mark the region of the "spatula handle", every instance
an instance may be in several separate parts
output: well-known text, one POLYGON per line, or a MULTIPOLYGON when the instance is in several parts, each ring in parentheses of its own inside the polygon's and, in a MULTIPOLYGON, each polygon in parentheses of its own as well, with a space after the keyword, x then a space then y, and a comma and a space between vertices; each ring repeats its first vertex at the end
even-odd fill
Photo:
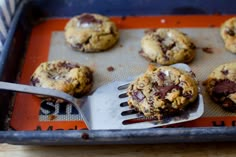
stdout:
POLYGON ((4 90, 17 92, 26 93, 37 95, 40 95, 53 97, 57 98, 62 99, 77 106, 78 102, 79 99, 77 99, 68 94, 65 93, 60 91, 46 88, 36 87, 27 85, 12 83, 4 82, 0 81, 0 90, 4 90))

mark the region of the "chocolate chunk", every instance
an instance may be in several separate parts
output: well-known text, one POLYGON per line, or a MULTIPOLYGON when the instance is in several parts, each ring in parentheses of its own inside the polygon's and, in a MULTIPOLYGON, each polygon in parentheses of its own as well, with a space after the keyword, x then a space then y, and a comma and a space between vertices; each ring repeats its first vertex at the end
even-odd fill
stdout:
POLYGON ((116 34, 114 30, 113 31, 113 27, 108 28, 110 29, 110 33, 114 36, 116 36, 116 34))
POLYGON ((232 81, 228 80, 219 80, 221 81, 217 81, 215 85, 215 86, 212 91, 212 95, 217 99, 220 99, 220 97, 227 96, 230 94, 235 93, 236 91, 236 83, 232 81))
POLYGON ((167 46, 168 51, 169 50, 173 49, 176 45, 175 41, 173 44, 172 42, 172 44, 167 46))
POLYGON ((67 69, 79 68, 79 65, 66 62, 62 62, 58 64, 59 67, 63 67, 67 69))
POLYGON ((70 45, 73 47, 71 48, 80 49, 84 46, 80 43, 76 43, 75 45, 70 45))
POLYGON ((33 86, 37 86, 35 85, 41 82, 40 81, 38 78, 32 77, 31 79, 31 83, 33 86))
POLYGON ((137 102, 141 102, 145 97, 141 91, 135 91, 132 93, 132 97, 133 99, 139 101, 137 102))
POLYGON ((87 23, 96 23, 100 24, 103 22, 101 20, 97 20, 93 15, 85 14, 81 16, 77 19, 80 21, 80 24, 87 23))
POLYGON ((167 62, 169 59, 169 57, 165 55, 164 58, 167 62))
POLYGON ((229 71, 227 70, 223 70, 221 71, 224 75, 228 75, 229 71))
POLYGON ((192 49, 196 49, 196 48, 195 44, 191 43, 190 48, 192 49))
POLYGON ((167 48, 165 45, 161 44, 160 46, 164 54, 165 53, 166 53, 168 49, 167 48))
POLYGON ((222 108, 228 111, 232 112, 236 112, 236 105, 231 99, 227 98, 225 98, 223 102, 221 103, 223 104, 218 104, 222 106, 222 108))
POLYGON ((176 43, 174 42, 169 45, 165 45, 163 44, 161 39, 159 39, 161 50, 162 48, 163 53, 165 53, 169 50, 173 49, 176 45, 176 43))
POLYGON ((160 99, 165 99, 165 97, 167 94, 169 92, 173 89, 178 89, 182 88, 176 85, 171 85, 169 86, 155 86, 155 88, 159 91, 155 93, 156 96, 160 96, 162 98, 160 99))
POLYGON ((164 40, 164 38, 163 38, 158 35, 155 36, 157 41, 161 44, 164 40))
POLYGON ((84 43, 86 45, 90 43, 90 39, 93 37, 91 36, 90 35, 84 43))
POLYGON ((193 95, 189 93, 183 93, 182 96, 188 99, 191 99, 193 95))
POLYGON ((209 53, 213 53, 213 52, 212 48, 207 47, 203 47, 205 48, 202 48, 203 52, 209 53))
POLYGON ((235 32, 231 29, 227 29, 229 30, 226 30, 226 33, 231 36, 235 36, 235 32))
POLYGON ((165 75, 166 77, 165 73, 161 72, 158 74, 158 76, 163 82, 165 79, 165 75))

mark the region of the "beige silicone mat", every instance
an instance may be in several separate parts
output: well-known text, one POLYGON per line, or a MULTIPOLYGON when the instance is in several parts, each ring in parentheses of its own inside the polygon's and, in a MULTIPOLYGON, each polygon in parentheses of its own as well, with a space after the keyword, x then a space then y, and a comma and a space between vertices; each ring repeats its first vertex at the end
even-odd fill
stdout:
MULTIPOLYGON (((87 53, 77 52, 73 50, 65 44, 64 36, 63 32, 53 32, 51 37, 50 50, 48 60, 53 60, 64 59, 86 65, 91 67, 94 71, 94 88, 95 88, 112 81, 125 79, 129 77, 136 76, 144 72, 147 68, 149 62, 142 57, 138 53, 141 49, 140 45, 140 41, 144 34, 144 29, 125 29, 120 31, 120 40, 115 47, 107 51, 98 53, 87 53), (114 67, 114 71, 111 72, 106 69, 111 66, 114 67)), ((206 79, 209 73, 217 66, 224 63, 236 60, 236 55, 230 53, 225 50, 223 43, 220 37, 218 28, 182 28, 181 31, 185 33, 190 37, 197 47, 196 57, 193 62, 189 64, 195 73, 200 83, 201 88, 205 103, 205 107, 204 117, 221 116, 231 116, 236 114, 224 111, 218 106, 211 101, 204 91, 204 87, 202 86, 202 82, 206 79), (212 48, 212 53, 203 52, 202 48, 207 48, 212 48)))

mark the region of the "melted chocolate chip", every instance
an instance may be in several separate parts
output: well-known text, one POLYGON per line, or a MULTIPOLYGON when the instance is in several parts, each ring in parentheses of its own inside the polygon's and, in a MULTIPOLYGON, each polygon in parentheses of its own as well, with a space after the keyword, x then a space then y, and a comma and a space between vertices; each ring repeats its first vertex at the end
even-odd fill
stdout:
POLYGON ((89 37, 88 37, 86 41, 83 43, 86 45, 90 43, 90 39, 93 37, 91 36, 89 37))
POLYGON ((224 75, 228 75, 229 71, 227 70, 223 70, 221 71, 224 75))
POLYGON ((221 98, 220 97, 229 95, 230 94, 235 93, 236 91, 236 83, 232 81, 228 80, 222 80, 217 82, 216 82, 215 86, 212 91, 212 94, 217 100, 221 98))
POLYGON ((226 32, 227 34, 231 36, 235 36, 235 32, 231 29, 228 29, 226 32))
POLYGON ((32 77, 31 80, 31 84, 34 86, 39 83, 40 83, 40 80, 38 78, 32 77))
POLYGON ((96 23, 100 24, 103 22, 101 20, 97 20, 93 15, 85 14, 81 16, 77 19, 80 21, 80 24, 87 23, 96 23))

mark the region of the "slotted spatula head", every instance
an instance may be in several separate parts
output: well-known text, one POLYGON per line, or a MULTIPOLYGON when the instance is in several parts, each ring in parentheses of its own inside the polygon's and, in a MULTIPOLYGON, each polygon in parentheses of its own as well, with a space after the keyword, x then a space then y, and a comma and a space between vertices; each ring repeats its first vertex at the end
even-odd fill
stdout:
MULTIPOLYGON (((202 95, 199 93, 198 99, 194 103, 190 105, 192 107, 187 108, 183 113, 174 116, 164 117, 161 121, 159 120, 146 119, 142 114, 136 112, 129 107, 127 103, 128 98, 126 94, 126 90, 129 84, 133 79, 129 79, 125 81, 116 81, 98 88, 94 91, 92 95, 85 98, 83 103, 78 106, 80 109, 83 118, 88 128, 93 130, 106 129, 139 129, 157 127, 189 121, 199 118, 203 113, 204 109, 204 105, 202 95)), ((191 72, 190 67, 185 64, 175 64, 174 67, 190 72, 191 72)))

